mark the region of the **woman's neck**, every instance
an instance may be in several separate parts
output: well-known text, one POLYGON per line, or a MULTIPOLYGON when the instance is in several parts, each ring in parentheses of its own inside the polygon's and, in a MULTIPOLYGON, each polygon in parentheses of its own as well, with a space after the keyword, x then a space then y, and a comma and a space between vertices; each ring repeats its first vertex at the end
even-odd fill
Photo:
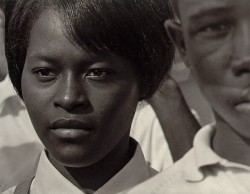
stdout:
POLYGON ((116 147, 106 156, 103 159, 92 165, 87 167, 78 168, 66 167, 62 165, 49 155, 49 159, 54 166, 62 175, 80 189, 83 190, 91 190, 96 191, 112 178, 116 174, 125 166, 132 157, 130 150, 129 143, 129 138, 127 137, 120 141, 116 147))

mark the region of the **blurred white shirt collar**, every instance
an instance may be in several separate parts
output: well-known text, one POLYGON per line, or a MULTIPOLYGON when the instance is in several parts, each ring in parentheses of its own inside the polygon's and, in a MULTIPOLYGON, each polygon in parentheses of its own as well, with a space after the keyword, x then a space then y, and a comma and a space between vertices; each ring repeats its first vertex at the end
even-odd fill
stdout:
POLYGON ((1 82, 0 83, 0 115, 6 102, 11 98, 18 98, 19 103, 20 101, 20 106, 25 107, 24 103, 23 102, 17 94, 13 87, 10 79, 8 75, 7 75, 3 81, 1 82))

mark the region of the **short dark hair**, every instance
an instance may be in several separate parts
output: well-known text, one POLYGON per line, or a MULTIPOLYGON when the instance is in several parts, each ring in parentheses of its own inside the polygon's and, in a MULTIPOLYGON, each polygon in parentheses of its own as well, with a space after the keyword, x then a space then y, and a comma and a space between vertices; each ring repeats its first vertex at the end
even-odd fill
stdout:
POLYGON ((163 25, 164 21, 173 16, 168 0, 94 0, 18 0, 11 16, 10 20, 6 25, 6 54, 8 63, 10 78, 18 94, 22 97, 21 82, 21 78, 26 56, 27 49, 29 42, 29 36, 33 25, 42 12, 47 9, 52 9, 59 13, 62 22, 67 32, 68 38, 85 50, 98 55, 110 53, 114 54, 129 60, 134 66, 138 78, 141 91, 141 99, 146 99, 150 98, 159 86, 165 75, 170 69, 174 58, 174 48, 165 31, 163 25))

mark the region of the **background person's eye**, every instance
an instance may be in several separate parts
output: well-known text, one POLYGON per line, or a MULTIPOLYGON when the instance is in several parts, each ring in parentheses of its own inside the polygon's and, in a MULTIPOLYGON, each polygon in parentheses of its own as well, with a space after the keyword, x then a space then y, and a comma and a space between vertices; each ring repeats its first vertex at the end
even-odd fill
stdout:
POLYGON ((231 30, 232 26, 231 28, 231 25, 225 24, 215 24, 208 26, 203 29, 204 31, 209 32, 226 32, 230 30, 231 30))
POLYGON ((47 68, 37 68, 39 69, 34 69, 33 72, 37 77, 40 81, 50 81, 55 79, 56 77, 56 75, 51 69, 47 68))
POLYGON ((214 24, 208 25, 204 27, 202 27, 200 31, 210 33, 221 33, 230 31, 232 29, 232 25, 227 23, 216 23, 214 24))
POLYGON ((206 24, 197 29, 196 34, 201 38, 205 40, 206 39, 212 40, 216 40, 216 41, 220 39, 222 40, 232 33, 234 29, 234 23, 231 21, 219 21, 217 22, 211 22, 206 24))

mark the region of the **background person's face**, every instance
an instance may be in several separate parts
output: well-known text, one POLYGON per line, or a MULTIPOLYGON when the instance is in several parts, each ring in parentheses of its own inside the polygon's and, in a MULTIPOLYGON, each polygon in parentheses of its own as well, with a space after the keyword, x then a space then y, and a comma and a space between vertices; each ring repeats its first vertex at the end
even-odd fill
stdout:
POLYGON ((31 32, 25 65, 22 77, 22 88, 23 98, 34 126, 41 140, 50 153, 58 161, 62 164, 73 167, 84 167, 95 163, 107 155, 114 147, 118 147, 128 143, 129 131, 139 97, 139 92, 137 79, 133 68, 129 62, 118 57, 98 58, 90 55, 74 45, 65 37, 61 22, 53 11, 45 11, 38 19, 34 25, 31 32))
POLYGON ((183 54, 186 62, 189 66, 199 85, 203 93, 211 104, 216 113, 221 116, 216 116, 217 121, 223 121, 224 120, 242 135, 250 139, 250 133, 249 129, 250 123, 250 0, 179 0, 183 34, 185 45, 183 54))

